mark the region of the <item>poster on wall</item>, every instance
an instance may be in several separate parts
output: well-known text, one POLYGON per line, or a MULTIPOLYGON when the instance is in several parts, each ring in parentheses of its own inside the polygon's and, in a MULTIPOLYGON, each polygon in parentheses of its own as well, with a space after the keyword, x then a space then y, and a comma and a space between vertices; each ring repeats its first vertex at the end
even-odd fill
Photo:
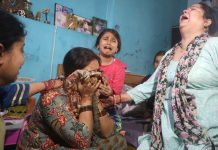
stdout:
POLYGON ((68 28, 67 25, 67 18, 71 18, 68 16, 72 16, 73 14, 73 9, 69 8, 65 6, 63 6, 59 4, 55 3, 55 19, 54 24, 59 27, 68 28))
POLYGON ((78 16, 74 15, 77 17, 78 23, 78 27, 76 31, 81 32, 88 34, 92 34, 92 23, 90 19, 85 18, 78 16))
POLYGON ((107 21, 105 20, 94 17, 93 16, 93 21, 92 19, 93 25, 93 35, 94 35, 98 36, 103 30, 103 29, 107 28, 107 21))

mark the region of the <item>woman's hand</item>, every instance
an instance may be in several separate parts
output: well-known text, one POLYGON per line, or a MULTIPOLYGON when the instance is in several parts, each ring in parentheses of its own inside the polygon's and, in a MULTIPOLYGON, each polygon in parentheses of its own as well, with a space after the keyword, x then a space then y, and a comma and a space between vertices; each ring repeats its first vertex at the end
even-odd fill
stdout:
POLYGON ((122 103, 122 99, 121 95, 112 95, 114 96, 110 96, 106 99, 105 100, 101 100, 102 104, 104 108, 112 106, 117 104, 122 103))
POLYGON ((88 77, 81 81, 81 79, 78 83, 78 90, 82 98, 85 97, 92 97, 95 93, 100 84, 101 81, 98 81, 98 79, 94 77, 88 77))

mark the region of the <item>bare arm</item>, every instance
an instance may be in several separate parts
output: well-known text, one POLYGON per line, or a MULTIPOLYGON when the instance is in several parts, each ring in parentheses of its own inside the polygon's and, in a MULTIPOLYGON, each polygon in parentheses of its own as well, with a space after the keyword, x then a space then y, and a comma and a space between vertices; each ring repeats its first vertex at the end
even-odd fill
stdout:
MULTIPOLYGON (((84 111, 79 114, 79 122, 84 123, 88 128, 89 134, 92 135, 93 129, 93 114, 92 110, 90 111, 84 111)), ((81 107, 84 107, 92 105, 92 98, 90 97, 83 97, 81 103, 80 102, 81 107)))
POLYGON ((28 96, 32 96, 37 93, 47 89, 48 91, 48 89, 57 88, 61 86, 62 86, 63 82, 59 79, 55 79, 57 80, 49 80, 44 82, 40 82, 32 83, 31 82, 29 91, 28 96))
POLYGON ((101 113, 100 112, 99 117, 101 129, 102 136, 107 137, 108 137, 113 133, 115 126, 114 120, 112 119, 103 107, 100 102, 98 104, 98 108, 101 113))

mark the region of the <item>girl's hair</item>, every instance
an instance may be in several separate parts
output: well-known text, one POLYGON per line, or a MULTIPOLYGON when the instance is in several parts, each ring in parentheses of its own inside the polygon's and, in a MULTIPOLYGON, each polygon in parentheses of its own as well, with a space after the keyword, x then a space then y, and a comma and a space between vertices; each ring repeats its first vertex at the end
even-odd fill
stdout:
POLYGON ((204 17, 207 19, 211 19, 212 23, 209 27, 208 31, 209 35, 213 35, 217 32, 218 28, 218 12, 214 9, 216 8, 213 8, 207 5, 206 3, 201 2, 199 3, 204 11, 204 17))
POLYGON ((72 73, 76 70, 78 69, 82 69, 88 65, 91 61, 96 60, 99 62, 99 66, 100 64, 100 58, 91 50, 87 48, 79 47, 75 47, 68 51, 64 58, 63 65, 65 77, 69 76, 72 73))
POLYGON ((160 56, 164 56, 165 55, 165 51, 161 50, 162 51, 158 51, 155 55, 153 62, 154 65, 156 58, 156 57, 160 56))
POLYGON ((24 30, 24 25, 16 18, 11 14, 8 13, 1 9, 0 10, 0 43, 3 44, 4 48, 4 50, 9 51, 12 45, 26 35, 26 32, 24 30))
POLYGON ((103 35, 107 32, 109 32, 113 34, 117 40, 118 42, 118 51, 116 52, 119 52, 121 48, 121 39, 119 34, 116 30, 107 28, 103 30, 98 36, 96 40, 95 47, 97 47, 98 46, 103 35))

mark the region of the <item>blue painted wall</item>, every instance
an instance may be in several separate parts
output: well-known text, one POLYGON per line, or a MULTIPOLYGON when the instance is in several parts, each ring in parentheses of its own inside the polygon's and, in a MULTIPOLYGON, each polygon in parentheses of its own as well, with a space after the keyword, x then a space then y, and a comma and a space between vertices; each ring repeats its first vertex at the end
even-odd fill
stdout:
POLYGON ((171 42, 171 27, 178 24, 179 16, 182 11, 187 5, 187 1, 183 0, 123 0, 119 0, 115 2, 115 6, 113 11, 114 15, 112 19, 113 21, 113 25, 119 25, 119 31, 123 40, 123 44, 122 51, 118 56, 120 58, 128 65, 128 71, 135 72, 141 74, 148 74, 153 72, 153 58, 156 52, 160 50, 166 50, 170 48, 171 42))
MULTIPOLYGON (((178 24, 178 17, 183 9, 187 6, 187 0, 118 0, 51 0, 47 1, 43 0, 30 0, 33 4, 32 9, 35 14, 38 10, 42 11, 45 8, 50 8, 50 12, 48 18, 53 24, 54 20, 54 4, 58 3, 73 9, 74 13, 85 18, 92 19, 93 16, 108 20, 108 26, 114 28, 115 26, 121 35, 122 41, 122 51, 116 56, 127 64, 129 71, 141 74, 148 74, 153 71, 152 64, 154 54, 161 49, 166 49, 170 48, 171 34, 171 27, 178 24)), ((36 81, 46 80, 50 78, 56 78, 57 64, 61 63, 66 52, 71 48, 77 46, 81 46, 90 48, 97 52, 94 48, 94 43, 97 37, 65 29, 42 23, 44 21, 44 17, 42 13, 41 22, 19 17, 25 24, 28 33, 26 37, 25 54, 25 63, 20 72, 20 76, 33 78, 36 81)))

